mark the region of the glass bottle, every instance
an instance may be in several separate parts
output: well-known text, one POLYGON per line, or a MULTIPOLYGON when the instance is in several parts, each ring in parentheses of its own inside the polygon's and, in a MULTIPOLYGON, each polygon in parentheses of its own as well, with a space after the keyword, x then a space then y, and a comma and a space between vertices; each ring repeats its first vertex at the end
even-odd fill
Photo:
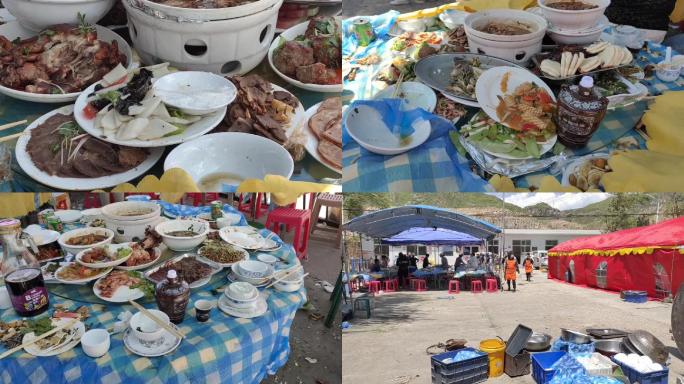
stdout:
POLYGON ((178 277, 176 270, 168 270, 166 278, 158 283, 155 290, 155 296, 157 304, 160 310, 168 315, 170 319, 174 324, 178 324, 182 322, 184 318, 186 309, 189 299, 189 295, 190 289, 187 282, 178 277))
POLYGON ((13 219, 0 220, 0 240, 2 244, 3 253, 1 270, 3 274, 5 283, 14 309, 21 317, 30 317, 38 315, 46 311, 49 306, 49 298, 37 257, 38 249, 30 235, 22 232, 19 220, 13 219))
POLYGON ((584 75, 578 85, 562 85, 558 96, 557 127, 558 138, 561 143, 569 147, 580 147, 586 145, 595 131, 597 130, 606 113, 608 104, 608 99, 600 95, 594 87, 593 78, 584 75))

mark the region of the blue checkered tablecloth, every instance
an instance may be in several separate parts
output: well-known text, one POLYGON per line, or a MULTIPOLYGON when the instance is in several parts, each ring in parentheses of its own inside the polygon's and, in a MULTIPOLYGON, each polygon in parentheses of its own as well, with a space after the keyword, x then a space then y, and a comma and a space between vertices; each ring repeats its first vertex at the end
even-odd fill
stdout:
MULTIPOLYGON (((306 302, 306 292, 304 288, 297 292, 287 293, 272 289, 262 290, 269 308, 264 316, 253 319, 239 319, 226 315, 217 308, 212 309, 210 320, 204 323, 197 322, 192 303, 200 299, 217 299, 210 290, 226 284, 227 270, 223 270, 215 275, 209 284, 192 290, 185 319, 179 326, 186 337, 175 351, 168 355, 152 358, 142 357, 129 352, 124 346, 121 333, 112 336, 110 351, 100 358, 94 359, 85 355, 80 346, 59 355, 50 357, 36 357, 20 351, 0 361, 0 382, 7 383, 124 383, 128 384, 159 383, 259 383, 268 375, 273 375, 286 363, 290 352, 289 341, 290 326, 298 309, 306 302)), ((104 305, 76 300, 77 295, 70 295, 70 299, 50 293, 51 314, 55 304, 60 304, 72 310, 85 305, 92 315, 85 322, 87 326, 94 328, 109 328, 116 322, 118 314, 126 310, 136 313, 131 305, 104 305)), ((286 244, 272 254, 293 263, 298 263, 294 249, 286 244)), ((0 312, 0 321, 10 321, 18 319, 12 308, 0 312)), ((157 308, 154 303, 143 304, 149 308, 157 308)), ((263 228, 260 233, 267 235, 269 231, 263 228)), ((282 243, 278 236, 273 236, 275 240, 282 243)), ((87 287, 92 288, 92 282, 87 287)))
MULTIPOLYGON (((455 128, 418 148, 396 156, 382 156, 369 153, 352 140, 345 141, 343 148, 344 184, 345 191, 383 192, 388 191, 426 192, 449 191, 486 191, 490 186, 481 182, 480 178, 471 172, 474 162, 460 155, 454 148, 451 136, 457 135, 458 128, 467 121, 462 118, 455 128)), ((354 99, 370 99, 386 85, 374 80, 379 72, 390 64, 393 58, 388 43, 392 38, 388 32, 398 16, 394 10, 385 14, 369 17, 378 37, 366 48, 358 48, 351 32, 354 18, 343 21, 343 30, 345 34, 343 53, 347 59, 342 66, 358 67, 353 81, 344 80, 345 91, 352 92, 354 99), (358 66, 358 60, 372 54, 376 55, 381 59, 377 64, 358 66)), ((564 149, 565 159, 581 156, 596 152, 611 152, 618 140, 628 138, 640 148, 645 148, 644 140, 634 129, 646 108, 646 102, 639 102, 629 106, 609 111, 587 146, 576 150, 564 149)), ((635 62, 642 67, 650 63, 658 63, 663 59, 665 47, 659 44, 649 43, 649 49, 640 51, 635 62)), ((528 174, 514 178, 515 186, 523 188, 538 184, 541 177, 551 175, 561 180, 561 173, 552 167, 542 171, 528 174)), ((654 77, 642 81, 653 95, 668 90, 684 90, 683 78, 671 83, 665 83, 654 77)), ((554 156, 549 152, 545 157, 554 156)))
POLYGON ((442 268, 436 267, 425 270, 423 269, 419 269, 413 272, 413 276, 418 278, 429 277, 434 277, 448 272, 448 271, 442 268))

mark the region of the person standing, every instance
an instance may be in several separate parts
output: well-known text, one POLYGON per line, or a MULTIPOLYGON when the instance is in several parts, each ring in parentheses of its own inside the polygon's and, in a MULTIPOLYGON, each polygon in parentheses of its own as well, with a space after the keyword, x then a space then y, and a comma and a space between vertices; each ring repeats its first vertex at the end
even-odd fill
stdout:
POLYGON ((384 268, 388 268, 389 264, 389 260, 387 256, 386 255, 382 255, 381 258, 381 267, 384 268))
POLYGON ((406 287, 408 283, 409 268, 410 262, 409 258, 404 254, 400 252, 397 259, 396 264, 398 268, 398 273, 399 283, 401 287, 406 287))
POLYGON ((380 262, 378 258, 376 257, 375 256, 374 262, 371 268, 371 272, 376 273, 380 272, 381 270, 380 262))
POLYGON ((443 269, 448 270, 449 268, 448 259, 447 259, 445 254, 441 252, 440 256, 441 266, 443 269))
POLYGON ((526 281, 530 282, 534 266, 534 263, 531 257, 528 255, 524 262, 524 266, 526 275, 526 281))
POLYGON ((505 274, 504 276, 507 283, 508 291, 512 290, 511 289, 511 281, 513 285, 513 291, 515 292, 517 288, 516 286, 517 274, 519 271, 519 269, 517 260, 511 251, 507 257, 504 262, 504 268, 505 274))
POLYGON ((426 253, 426 254, 423 259, 423 261, 422 268, 424 269, 429 267, 430 265, 429 258, 429 254, 426 253))

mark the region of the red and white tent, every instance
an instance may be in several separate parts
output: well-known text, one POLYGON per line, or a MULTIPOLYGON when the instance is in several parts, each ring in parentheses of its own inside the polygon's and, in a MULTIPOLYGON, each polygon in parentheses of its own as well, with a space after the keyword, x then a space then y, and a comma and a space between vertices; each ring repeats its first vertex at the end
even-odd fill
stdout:
POLYGON ((638 290, 647 291, 649 296, 659 298, 676 293, 680 285, 684 283, 684 217, 648 226, 628 229, 602 235, 579 238, 564 242, 549 250, 548 267, 548 277, 582 285, 618 291, 625 290, 638 290))

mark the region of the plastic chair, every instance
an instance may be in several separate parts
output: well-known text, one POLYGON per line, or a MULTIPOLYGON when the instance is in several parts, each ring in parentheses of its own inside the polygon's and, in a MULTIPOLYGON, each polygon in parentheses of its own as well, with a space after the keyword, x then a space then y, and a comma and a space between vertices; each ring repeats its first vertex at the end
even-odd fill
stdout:
MULTIPOLYGON (((265 193, 255 193, 252 197, 255 201, 254 219, 258 220, 263 213, 268 211, 268 204, 266 204, 266 197, 265 193)), ((241 194, 238 199, 238 210, 249 215, 251 218, 252 214, 252 200, 245 202, 246 198, 249 194, 241 194)))
POLYGON ((460 293, 460 282, 457 280, 450 280, 448 286, 448 292, 449 294, 456 293, 460 293))
POLYGON ((371 293, 379 293, 379 292, 381 289, 381 282, 377 280, 373 280, 373 281, 368 282, 368 292, 371 293))
POLYGON ((302 210, 291 208, 277 208, 269 212, 265 226, 267 229, 271 229, 278 236, 281 223, 286 226, 286 231, 291 227, 295 227, 295 233, 293 239, 293 245, 299 259, 306 259, 307 255, 309 235, 309 230, 311 219, 311 215, 309 210, 302 210))
POLYGON ((481 293, 483 292, 482 283, 480 280, 475 280, 471 281, 471 292, 474 293, 481 293))
POLYGON ((395 292, 397 289, 397 285, 398 285, 396 281, 392 279, 390 279, 384 281, 385 289, 386 292, 395 292))
POLYGON ((97 193, 86 192, 84 198, 84 209, 97 208, 101 208, 102 204, 101 205, 100 195, 97 193))
POLYGON ((360 297, 354 300, 353 308, 353 312, 356 313, 357 310, 364 311, 366 312, 367 319, 371 317, 371 313, 370 298, 366 297, 360 297))
POLYGON ((415 291, 427 291, 427 289, 426 280, 422 279, 415 279, 414 288, 415 291))
POLYGON ((494 293, 498 292, 498 284, 496 279, 486 279, 486 291, 490 293, 494 293))

